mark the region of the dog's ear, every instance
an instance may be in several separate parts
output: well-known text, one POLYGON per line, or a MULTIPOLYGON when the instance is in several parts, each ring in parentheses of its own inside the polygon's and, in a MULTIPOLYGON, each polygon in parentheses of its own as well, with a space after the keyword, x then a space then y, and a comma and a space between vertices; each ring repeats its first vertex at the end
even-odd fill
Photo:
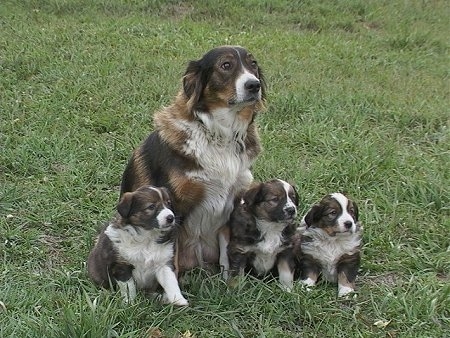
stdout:
POLYGON ((309 227, 315 223, 320 219, 322 212, 323 207, 319 204, 315 204, 308 212, 305 216, 304 218, 305 224, 306 222, 307 227, 309 227))
POLYGON ((294 191, 294 199, 295 197, 294 203, 296 206, 297 208, 299 205, 299 196, 298 192, 296 188, 292 183, 291 185, 294 191))
POLYGON ((120 215, 124 218, 128 218, 132 209, 133 199, 133 193, 129 192, 126 192, 122 197, 117 206, 117 210, 120 215))
POLYGON ((258 66, 258 77, 260 82, 261 88, 261 97, 264 102, 266 98, 266 91, 267 87, 264 75, 263 76, 263 72, 261 68, 261 67, 258 66))
POLYGON ((359 220, 359 209, 356 203, 352 201, 354 209, 355 221, 358 222, 359 220))
POLYGON ((246 205, 251 206, 259 202, 260 202, 261 196, 261 192, 263 184, 261 182, 250 187, 250 189, 244 194, 243 198, 246 205))
POLYGON ((201 65, 199 61, 192 61, 189 63, 183 78, 183 87, 184 93, 188 99, 187 103, 188 111, 191 113, 199 102, 204 88, 204 80, 202 74, 202 69, 201 65))

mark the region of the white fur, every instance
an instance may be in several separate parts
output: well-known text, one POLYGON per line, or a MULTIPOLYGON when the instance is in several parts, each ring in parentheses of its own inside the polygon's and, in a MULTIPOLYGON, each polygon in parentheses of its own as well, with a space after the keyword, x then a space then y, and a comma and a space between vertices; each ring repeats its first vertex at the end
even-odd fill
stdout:
POLYGON ((281 284, 282 288, 289 292, 291 291, 293 287, 294 271, 290 269, 288 264, 285 260, 281 259, 280 259, 277 264, 277 268, 279 276, 279 280, 281 284))
POLYGON ((310 242, 306 242, 302 243, 302 252, 315 258, 322 265, 322 272, 325 279, 331 282, 337 283, 337 274, 336 265, 340 258, 345 254, 350 255, 354 254, 361 243, 361 237, 359 233, 352 234, 348 232, 344 233, 338 233, 334 236, 330 236, 323 230, 319 228, 307 228, 303 233, 303 235, 314 239, 310 242))
POLYGON ((134 300, 136 296, 136 286, 135 282, 133 278, 130 278, 127 282, 117 281, 121 294, 122 297, 125 303, 133 303, 134 300))
POLYGON ((343 195, 344 194, 338 193, 334 193, 330 195, 333 198, 340 204, 342 209, 342 213, 337 219, 338 226, 338 230, 341 232, 346 232, 344 231, 350 230, 350 232, 355 233, 356 229, 356 225, 354 220, 352 216, 348 213, 347 209, 348 205, 348 198, 343 195), (346 228, 344 224, 346 222, 351 222, 353 226, 349 229, 346 228))
MULTIPOLYGON (((184 305, 188 303, 181 294, 174 271, 169 267, 172 262, 174 255, 173 243, 166 243, 160 244, 156 242, 161 235, 161 231, 156 229, 148 230, 140 229, 138 233, 135 227, 127 225, 122 228, 116 228, 110 224, 104 232, 112 242, 114 247, 118 252, 119 256, 123 258, 126 262, 134 266, 132 273, 133 279, 138 289, 151 288, 155 287, 157 281, 163 288, 168 301, 177 305, 184 305)), ((126 286, 119 286, 122 292, 126 291, 127 286, 130 291, 130 284, 126 282, 126 286)), ((131 298, 131 291, 128 296, 131 298)))
POLYGON ((277 254, 282 251, 282 232, 286 224, 281 222, 270 222, 263 220, 257 220, 257 225, 264 239, 263 241, 257 243, 256 250, 252 245, 252 250, 255 254, 255 258, 253 262, 253 266, 257 274, 263 275, 270 271, 274 267, 277 254))
POLYGON ((218 237, 219 243, 219 254, 220 252, 219 260, 219 264, 222 270, 222 278, 226 281, 228 280, 229 276, 229 259, 227 251, 228 243, 228 241, 222 233, 219 233, 218 237))
POLYGON ((313 285, 314 287, 316 283, 317 282, 312 279, 308 277, 307 279, 301 281, 301 283, 307 287, 308 288, 312 287, 313 285))
MULTIPOLYGON (((255 75, 251 73, 246 69, 244 67, 244 71, 236 80, 235 87, 236 85, 236 102, 244 102, 246 99, 247 94, 247 90, 245 88, 245 82, 255 80, 259 82, 259 80, 255 75)), ((261 91, 259 91, 257 99, 261 99, 261 91)))
POLYGON ((168 216, 172 216, 175 217, 173 212, 169 209, 167 208, 163 208, 159 213, 156 218, 158 222, 159 226, 159 227, 163 228, 164 227, 170 226, 174 223, 168 223, 167 218, 168 216))
POLYGON ((294 217, 296 216, 297 212, 297 208, 294 202, 289 196, 289 190, 290 190, 292 186, 288 183, 282 180, 277 180, 281 182, 286 193, 287 200, 286 204, 283 209, 284 210, 288 209, 293 207, 295 209, 295 213, 294 217))
POLYGON ((348 295, 350 293, 354 292, 354 289, 348 286, 340 285, 338 287, 338 296, 341 297, 348 295))
POLYGON ((204 183, 206 195, 190 213, 184 223, 191 235, 192 242, 186 244, 196 247, 197 257, 200 265, 202 265, 201 245, 202 241, 206 241, 211 250, 218 253, 217 230, 227 221, 232 210, 234 197, 238 191, 247 187, 251 182, 253 177, 249 169, 251 162, 245 152, 240 153, 248 123, 239 120, 235 112, 224 109, 207 114, 197 113, 204 123, 202 126, 199 122, 178 121, 178 126, 190 136, 182 150, 186 155, 194 156, 197 160, 202 169, 186 172, 187 176, 204 183), (209 131, 204 131, 206 126, 209 131))

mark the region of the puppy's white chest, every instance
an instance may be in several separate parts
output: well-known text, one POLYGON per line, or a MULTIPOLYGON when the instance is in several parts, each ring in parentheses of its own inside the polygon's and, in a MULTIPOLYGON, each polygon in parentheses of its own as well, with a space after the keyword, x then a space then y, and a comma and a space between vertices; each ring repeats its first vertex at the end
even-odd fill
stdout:
POLYGON ((355 253, 361 241, 359 235, 352 235, 348 234, 342 235, 337 235, 333 237, 320 233, 307 230, 305 233, 314 239, 310 242, 302 243, 302 252, 315 258, 321 265, 323 277, 330 282, 337 282, 337 263, 344 254, 351 255, 355 253))
POLYGON ((280 233, 268 232, 265 237, 264 240, 258 243, 254 251, 255 255, 253 262, 253 267, 258 274, 264 274, 270 271, 274 267, 278 253, 281 252, 282 242, 280 233))
POLYGON ((172 244, 168 243, 160 244, 156 242, 161 234, 153 234, 152 231, 143 231, 139 234, 135 232, 133 228, 129 227, 124 229, 118 229, 108 226, 105 232, 112 242, 120 257, 128 263, 134 266, 132 273, 138 288, 145 288, 152 287, 155 283, 155 275, 158 270, 171 263, 174 253, 172 244))

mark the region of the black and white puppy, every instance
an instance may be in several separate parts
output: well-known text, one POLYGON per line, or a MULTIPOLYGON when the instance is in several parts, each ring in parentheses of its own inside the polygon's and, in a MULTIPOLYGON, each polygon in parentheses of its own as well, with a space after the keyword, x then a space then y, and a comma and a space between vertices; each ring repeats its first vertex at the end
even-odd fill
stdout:
POLYGON ((300 230, 301 235, 300 244, 301 252, 297 254, 302 283, 310 287, 315 285, 320 274, 329 282, 338 283, 338 296, 344 296, 355 291, 355 281, 360 263, 360 252, 362 228, 358 220, 358 208, 356 204, 341 193, 333 193, 326 196, 317 204, 312 207, 303 218, 300 230))
POLYGON ((278 274, 280 282, 287 290, 291 290, 293 286, 293 277, 295 269, 295 264, 292 256, 287 254, 291 246, 291 237, 295 232, 294 220, 297 213, 298 195, 294 187, 282 180, 277 179, 262 183, 256 184, 244 193, 242 198, 236 200, 234 209, 227 225, 219 238, 221 250, 220 261, 223 268, 224 279, 249 272, 261 277, 271 272, 278 274), (230 238, 227 246, 224 238, 230 238))
POLYGON ((132 302, 136 296, 136 288, 154 291, 160 286, 164 289, 163 302, 181 306, 188 305, 188 301, 182 296, 174 269, 174 250, 176 223, 167 188, 149 186, 143 186, 133 192, 124 193, 117 207, 117 215, 101 232, 93 249, 88 257, 88 273, 95 283, 104 287, 117 284, 126 302, 132 302))

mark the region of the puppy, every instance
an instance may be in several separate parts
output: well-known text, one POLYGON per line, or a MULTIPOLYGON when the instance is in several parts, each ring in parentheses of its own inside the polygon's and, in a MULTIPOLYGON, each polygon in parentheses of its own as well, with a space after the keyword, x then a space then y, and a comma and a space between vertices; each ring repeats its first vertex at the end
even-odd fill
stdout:
POLYGON ((254 56, 242 47, 232 46, 221 46, 211 50, 198 60, 190 62, 182 80, 182 88, 172 104, 154 115, 155 130, 133 153, 123 174, 121 186, 121 194, 135 190, 143 185, 149 184, 168 187, 172 196, 175 213, 182 220, 178 239, 179 261, 180 272, 197 266, 217 265, 219 258, 218 231, 227 221, 233 207, 233 202, 238 192, 248 187, 253 179, 250 168, 261 149, 255 121, 256 114, 262 110, 265 94, 265 85, 261 70, 254 56))
POLYGON ((187 300, 182 296, 174 269, 174 245, 176 225, 174 213, 171 209, 171 203, 167 189, 150 186, 143 186, 134 192, 129 192, 124 194, 117 206, 117 216, 101 232, 96 243, 88 258, 88 272, 93 281, 103 287, 108 287, 112 284, 117 284, 126 302, 133 302, 136 295, 136 288, 154 290, 160 285, 164 289, 163 302, 182 306, 188 304, 187 300))
POLYGON ((258 276, 263 276, 273 271, 277 272, 281 284, 288 290, 292 290, 295 264, 293 257, 290 253, 291 237, 295 231, 294 219, 297 213, 298 195, 294 187, 282 180, 276 179, 263 183, 257 184, 244 193, 242 198, 237 200, 228 225, 228 229, 222 229, 224 239, 229 231, 229 243, 221 242, 221 264, 224 270, 224 279, 228 278, 228 269, 231 276, 242 275, 246 272, 251 272, 258 276), (226 250, 227 256, 222 253, 226 250))
POLYGON ((362 228, 358 220, 358 208, 356 204, 341 193, 334 193, 324 197, 320 202, 312 207, 304 217, 301 223, 304 227, 301 231, 300 248, 298 258, 301 281, 309 287, 316 285, 320 273, 329 282, 338 283, 338 296, 344 296, 355 291, 355 281, 360 264, 360 252, 362 228))

